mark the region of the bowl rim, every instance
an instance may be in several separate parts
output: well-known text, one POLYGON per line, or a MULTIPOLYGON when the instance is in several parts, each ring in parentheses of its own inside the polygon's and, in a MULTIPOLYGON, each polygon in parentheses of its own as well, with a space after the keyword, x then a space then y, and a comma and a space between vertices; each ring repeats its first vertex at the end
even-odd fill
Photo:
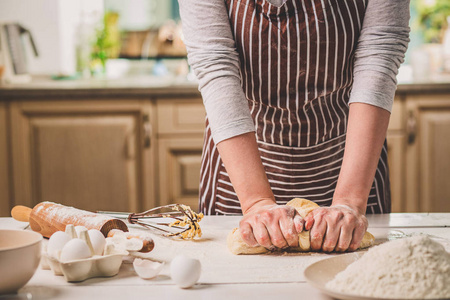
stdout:
POLYGON ((0 229, 0 233, 3 232, 26 232, 26 234, 31 234, 29 235, 34 236, 33 241, 32 241, 20 246, 1 248, 0 247, 0 252, 15 250, 31 246, 38 243, 42 242, 43 238, 44 237, 40 234, 36 232, 29 230, 6 229, 0 229))

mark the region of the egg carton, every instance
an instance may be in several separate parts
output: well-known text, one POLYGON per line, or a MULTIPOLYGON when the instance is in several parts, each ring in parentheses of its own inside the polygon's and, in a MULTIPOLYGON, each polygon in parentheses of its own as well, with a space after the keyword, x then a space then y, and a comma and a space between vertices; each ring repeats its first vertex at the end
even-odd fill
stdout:
MULTIPOLYGON (((49 244, 43 247, 41 263, 42 269, 51 270, 56 276, 64 276, 65 280, 69 282, 78 282, 95 277, 109 277, 114 276, 118 273, 124 257, 130 255, 124 245, 113 243, 98 244, 94 247, 88 233, 87 228, 77 228, 79 232, 77 233, 73 225, 67 225, 66 232, 57 232, 49 239, 49 244), (63 259, 63 249, 76 240, 84 243, 88 254, 83 253, 83 248, 72 248, 73 249, 78 249, 78 255, 68 253, 74 258, 70 258, 67 254, 63 259), (53 246, 53 250, 49 252, 52 239, 65 242, 59 246, 65 245, 62 250, 58 249, 53 246), (63 239, 60 238, 65 235, 67 236, 63 239)), ((72 247, 76 245, 72 243, 72 247)))
POLYGON ((53 271, 54 275, 61 276, 62 274, 67 282, 79 282, 90 278, 99 277, 111 277, 118 274, 124 256, 128 255, 128 253, 116 253, 102 256, 95 256, 85 259, 76 260, 67 262, 62 262, 55 258, 46 254, 43 255, 43 259, 45 260, 44 265, 47 264, 49 268, 53 271))

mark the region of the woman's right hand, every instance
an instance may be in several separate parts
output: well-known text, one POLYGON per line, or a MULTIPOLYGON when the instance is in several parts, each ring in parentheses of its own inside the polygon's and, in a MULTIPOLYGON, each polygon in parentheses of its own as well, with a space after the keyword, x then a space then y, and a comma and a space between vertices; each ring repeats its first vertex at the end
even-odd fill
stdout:
POLYGON ((304 220, 293 207, 282 205, 278 205, 270 201, 262 201, 253 206, 245 212, 240 224, 240 231, 242 239, 250 246, 253 247, 260 245, 270 250, 279 249, 283 249, 289 247, 298 247, 298 234, 303 230, 304 220))

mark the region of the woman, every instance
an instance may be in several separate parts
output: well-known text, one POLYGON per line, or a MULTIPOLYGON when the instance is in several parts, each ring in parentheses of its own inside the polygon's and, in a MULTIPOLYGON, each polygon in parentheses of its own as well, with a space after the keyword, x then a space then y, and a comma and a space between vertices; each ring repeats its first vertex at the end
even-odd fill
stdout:
POLYGON ((305 229, 311 231, 311 246, 313 250, 334 251, 357 250, 368 225, 365 213, 390 213, 390 193, 385 138, 396 87, 396 75, 407 47, 409 30, 409 0, 210 0, 206 1, 180 0, 180 10, 189 62, 197 75, 207 114, 200 187, 200 210, 206 214, 244 214, 239 226, 243 239, 251 246, 261 245, 269 249, 282 248, 298 244, 297 233, 305 229), (321 205, 303 221, 293 209, 282 205, 294 197, 306 198, 321 205))

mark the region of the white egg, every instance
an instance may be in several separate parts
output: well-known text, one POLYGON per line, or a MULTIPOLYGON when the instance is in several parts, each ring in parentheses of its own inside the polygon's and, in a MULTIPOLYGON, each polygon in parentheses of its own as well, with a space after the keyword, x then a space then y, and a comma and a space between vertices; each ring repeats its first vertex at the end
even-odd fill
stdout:
POLYGON ((104 236, 101 232, 101 231, 94 229, 92 229, 88 231, 89 237, 94 251, 94 255, 102 255, 106 242, 106 240, 104 236))
POLYGON ((83 226, 75 226, 75 230, 78 238, 80 237, 80 232, 84 230, 87 230, 87 228, 83 226))
POLYGON ((69 235, 62 231, 58 231, 54 233, 53 233, 49 240, 47 247, 47 254, 52 257, 59 259, 59 255, 66 243, 68 243, 71 239, 69 235))
POLYGON ((87 245, 85 241, 81 240, 82 239, 75 238, 66 243, 61 252, 60 260, 61 262, 65 262, 82 259, 90 258, 91 256, 91 252, 88 245, 87 245))
POLYGON ((184 288, 188 288, 193 286, 197 282, 200 277, 201 271, 201 265, 199 260, 186 257, 187 256, 179 255, 172 260, 170 267, 171 273, 171 277, 179 287, 184 288))
POLYGON ((141 278, 146 279, 151 279, 157 276, 161 271, 164 265, 164 263, 155 262, 150 260, 136 258, 133 263, 134 268, 136 272, 141 278))

